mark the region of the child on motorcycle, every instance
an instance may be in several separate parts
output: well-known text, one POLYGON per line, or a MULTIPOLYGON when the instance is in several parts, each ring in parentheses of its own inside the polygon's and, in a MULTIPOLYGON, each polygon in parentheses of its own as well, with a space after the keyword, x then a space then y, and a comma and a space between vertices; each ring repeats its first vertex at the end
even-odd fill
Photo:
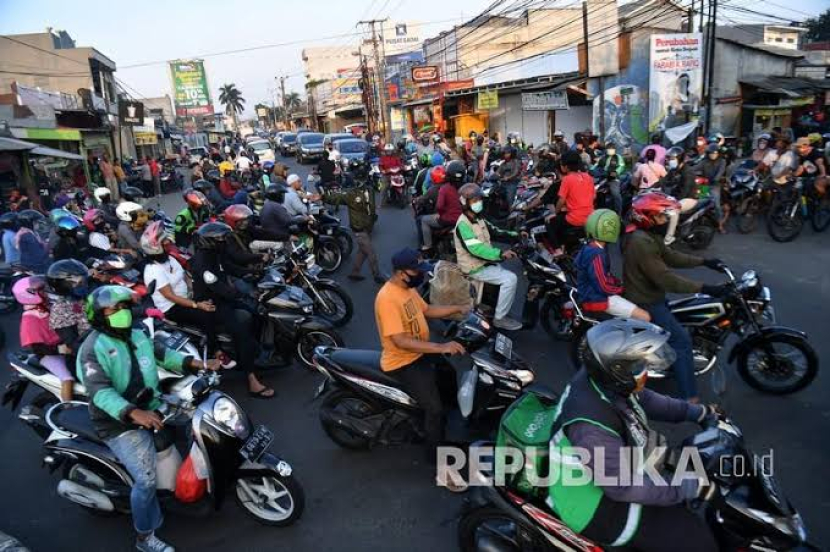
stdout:
POLYGON ((74 358, 81 342, 90 329, 82 304, 89 288, 89 277, 87 267, 78 260, 70 259, 53 262, 46 272, 46 280, 49 303, 49 326, 60 338, 60 344, 58 349, 64 357, 69 357, 68 365, 74 365, 74 358))
POLYGON ((586 236, 590 241, 582 247, 575 259, 577 274, 577 299, 582 309, 587 311, 604 312, 616 318, 633 318, 645 321, 651 321, 649 313, 622 297, 623 287, 621 283, 611 272, 610 260, 605 244, 618 242, 620 230, 620 218, 615 212, 608 209, 597 209, 589 216, 585 225, 586 236))
POLYGON ((46 296, 46 280, 41 276, 32 276, 19 280, 13 287, 12 292, 15 298, 24 308, 20 323, 20 346, 26 348, 31 348, 32 352, 39 356, 40 364, 61 381, 61 401, 67 402, 72 400, 74 380, 63 356, 59 354, 60 337, 49 325, 50 314, 46 296))

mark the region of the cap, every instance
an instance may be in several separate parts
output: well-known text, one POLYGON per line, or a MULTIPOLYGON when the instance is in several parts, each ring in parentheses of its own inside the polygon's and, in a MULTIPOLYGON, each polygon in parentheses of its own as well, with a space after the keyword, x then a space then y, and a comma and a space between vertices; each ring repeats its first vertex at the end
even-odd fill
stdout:
POLYGON ((801 137, 797 139, 795 143, 796 147, 805 146, 810 146, 811 142, 809 138, 807 137, 801 137))
POLYGON ((395 253, 392 257, 392 265, 394 270, 417 270, 425 272, 431 270, 431 264, 421 261, 421 256, 419 252, 411 248, 405 248, 395 253))
POLYGON ((301 181, 300 177, 296 174, 290 174, 287 178, 287 183, 290 185, 296 182, 300 182, 301 181))

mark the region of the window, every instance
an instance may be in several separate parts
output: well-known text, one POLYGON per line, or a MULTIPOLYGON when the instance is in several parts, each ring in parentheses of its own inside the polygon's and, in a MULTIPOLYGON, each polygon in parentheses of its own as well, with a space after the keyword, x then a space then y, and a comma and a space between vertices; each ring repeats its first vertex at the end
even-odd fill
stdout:
POLYGON ((775 39, 775 43, 776 42, 780 43, 784 41, 783 40, 781 37, 776 37, 775 39))
POLYGON ((788 38, 786 39, 787 43, 793 44, 795 41, 795 39, 793 38, 788 38))

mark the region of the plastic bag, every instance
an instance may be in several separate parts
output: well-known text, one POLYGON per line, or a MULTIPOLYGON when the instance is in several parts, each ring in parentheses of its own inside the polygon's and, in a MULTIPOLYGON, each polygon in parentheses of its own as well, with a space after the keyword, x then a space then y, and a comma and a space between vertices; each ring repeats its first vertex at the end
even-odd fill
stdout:
POLYGON ((199 478, 194 465, 193 457, 190 453, 183 463, 177 474, 175 493, 176 498, 181 502, 186 503, 190 503, 198 501, 205 495, 207 488, 207 481, 199 478))
MULTIPOLYGON (((430 303, 436 305, 465 305, 472 306, 474 301, 470 289, 470 283, 457 264, 446 261, 440 261, 435 265, 434 275, 430 282, 430 303)), ((455 315, 454 319, 461 320, 463 316, 455 315)))
POLYGON ((465 419, 469 417, 472 412, 474 403, 475 391, 478 375, 477 368, 474 366, 461 376, 457 394, 457 400, 461 414, 465 419))

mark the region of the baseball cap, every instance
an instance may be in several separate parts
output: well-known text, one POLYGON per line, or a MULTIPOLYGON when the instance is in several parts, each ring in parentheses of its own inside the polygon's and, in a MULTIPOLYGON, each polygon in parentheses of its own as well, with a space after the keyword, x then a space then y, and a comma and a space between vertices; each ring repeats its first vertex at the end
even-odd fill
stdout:
POLYGON ((801 137, 797 139, 796 144, 795 142, 796 147, 805 146, 810 146, 811 142, 809 138, 807 137, 801 137))
POLYGON ((412 248, 405 248, 395 253, 392 257, 392 265, 394 270, 418 270, 424 272, 428 271, 432 268, 430 264, 422 261, 420 253, 412 248))
POLYGON ((301 180, 299 176, 296 174, 290 174, 287 178, 287 183, 290 185, 301 180))

